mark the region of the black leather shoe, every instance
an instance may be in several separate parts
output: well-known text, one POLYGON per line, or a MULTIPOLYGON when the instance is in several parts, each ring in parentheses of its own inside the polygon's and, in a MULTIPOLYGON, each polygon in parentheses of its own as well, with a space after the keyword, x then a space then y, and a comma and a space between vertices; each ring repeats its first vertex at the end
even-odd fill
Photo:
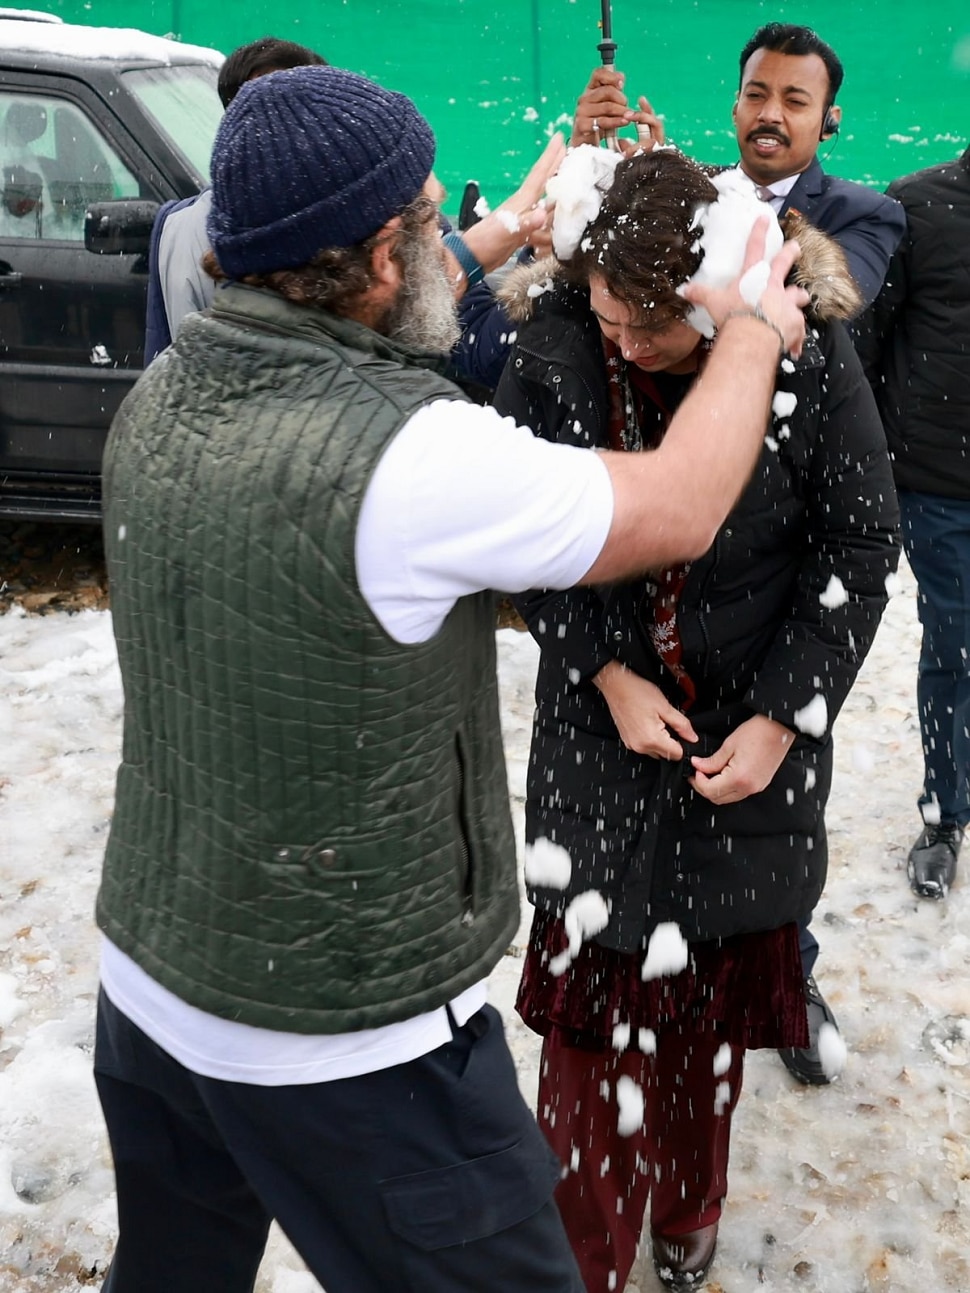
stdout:
POLYGON ((718 1222, 682 1235, 667 1238, 655 1232, 651 1232, 654 1266, 659 1280, 667 1288, 675 1290, 696 1289, 704 1280, 715 1256, 718 1227, 718 1222))
POLYGON ((798 1080, 807 1085, 828 1085, 832 1079, 826 1072, 822 1064, 819 1049, 819 1034, 822 1024, 827 1023, 838 1031, 838 1025, 834 1015, 818 988, 813 976, 809 975, 805 981, 805 995, 810 1037, 810 1045, 806 1048, 779 1048, 779 1055, 790 1073, 798 1080))
POLYGON ((918 896, 939 900, 945 899, 956 875, 957 861, 963 837, 962 827, 953 822, 941 822, 936 825, 926 825, 909 853, 907 869, 911 887, 918 896))

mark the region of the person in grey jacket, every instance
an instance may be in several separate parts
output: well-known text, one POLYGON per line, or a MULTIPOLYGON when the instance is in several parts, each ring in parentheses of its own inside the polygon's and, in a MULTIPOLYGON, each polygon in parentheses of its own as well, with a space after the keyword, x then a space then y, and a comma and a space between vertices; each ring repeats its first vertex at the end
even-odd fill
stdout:
MULTIPOLYGON (((171 343, 186 315, 206 308, 211 304, 216 282, 202 269, 202 259, 209 247, 207 222, 211 206, 211 188, 207 187, 197 195, 164 203, 155 216, 150 244, 144 361, 146 366, 171 343)), ((265 36, 231 51, 220 69, 217 90, 223 108, 227 108, 244 84, 250 80, 277 70, 307 65, 326 65, 326 60, 309 48, 281 38, 265 36)))
POLYGON ((904 548, 918 583, 918 608, 923 630, 917 691, 924 764, 919 806, 924 824, 908 856, 908 877, 915 894, 932 899, 944 899, 954 881, 965 828, 970 820, 970 264, 970 147, 957 159, 895 180, 887 191, 906 211, 907 231, 890 265, 882 291, 860 324, 858 345, 880 409, 890 447, 901 512, 904 548))

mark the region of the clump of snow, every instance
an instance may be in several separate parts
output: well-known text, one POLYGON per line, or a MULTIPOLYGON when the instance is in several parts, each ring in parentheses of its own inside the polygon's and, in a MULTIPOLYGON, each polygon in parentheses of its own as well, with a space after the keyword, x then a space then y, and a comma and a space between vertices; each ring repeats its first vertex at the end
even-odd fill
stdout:
POLYGON ((686 967, 689 957, 688 945, 682 934, 678 925, 674 922, 663 922, 656 927, 649 940, 647 954, 642 967, 641 976, 645 982, 665 975, 675 975, 686 967))
POLYGON ((566 848, 544 837, 536 840, 533 844, 524 846, 524 873, 527 883, 534 886, 565 890, 568 886, 571 875, 571 858, 566 848))
POLYGON ((563 974, 580 950, 582 943, 605 928, 609 919, 609 908, 601 893, 595 890, 589 890, 576 896, 566 908, 563 918, 568 945, 564 951, 550 961, 550 972, 555 975, 563 974))
POLYGON ((648 1028, 640 1028, 638 1031, 638 1046, 641 1053, 645 1055, 651 1055, 656 1054, 657 1044, 656 1036, 653 1030, 648 1028))
POLYGON ((757 262, 742 275, 738 285, 739 294, 746 303, 754 307, 758 305, 767 286, 770 275, 770 265, 765 259, 757 262))
POLYGON ((612 1037, 612 1044, 615 1050, 623 1052, 629 1046, 631 1034, 631 1027, 629 1023, 619 1023, 614 1026, 612 1037))
POLYGON ((887 574, 884 583, 888 597, 892 598, 899 594, 901 590, 901 582, 898 573, 894 571, 887 574))
POLYGON ((772 411, 775 417, 780 420, 789 417, 797 406, 797 397, 793 392, 785 391, 776 391, 772 401, 772 411))
POLYGON ((808 735, 820 738, 825 735, 828 725, 827 703, 823 695, 817 693, 805 707, 795 711, 793 720, 798 730, 808 735))
POLYGON ((846 604, 849 599, 845 586, 837 575, 832 574, 825 589, 819 596, 819 603, 827 609, 836 609, 846 604))
POLYGON ((498 220, 502 223, 509 233, 514 234, 518 233, 520 229, 520 223, 518 215, 513 211, 505 207, 501 207, 496 210, 495 215, 498 220))
POLYGON ((547 184, 547 198, 555 203, 552 237, 554 250, 559 260, 569 260, 574 253, 586 227, 599 213, 604 196, 612 184, 616 165, 623 160, 622 154, 588 144, 569 149, 557 173, 547 184))
POLYGON ((941 818, 941 808, 937 797, 934 793, 928 802, 922 804, 920 808, 922 819, 925 824, 929 826, 939 825, 941 818))
MULTIPOLYGON (((753 306, 757 305, 766 284, 770 261, 782 246, 784 239, 781 229, 770 205, 761 201, 752 182, 737 168, 731 168, 711 178, 719 194, 718 199, 698 207, 690 228, 700 230, 698 245, 704 257, 691 282, 723 288, 740 275, 743 268, 749 235, 757 219, 767 214, 770 218, 763 261, 746 271, 747 294, 742 290, 743 299, 753 306)), ((706 337, 714 337, 715 322, 704 307, 695 305, 690 308, 686 322, 706 337)))
POLYGON ((726 1073, 729 1069, 731 1064, 732 1052, 729 1044, 726 1042, 721 1044, 714 1058, 713 1065, 713 1070, 714 1076, 719 1077, 726 1073))
POLYGON ((731 1091, 730 1084, 726 1081, 717 1083, 715 1090, 714 1109, 716 1116, 722 1116, 729 1106, 731 1098, 731 1091))
POLYGON ((825 1020, 820 1026, 818 1038, 818 1046, 820 1062, 825 1075, 831 1081, 837 1078, 844 1070, 847 1058, 847 1047, 838 1029, 825 1020))
POLYGON ((553 283, 551 277, 547 277, 542 283, 533 283, 528 286, 526 293, 529 298, 536 298, 553 289, 553 283))
POLYGON ((626 1137, 634 1135, 641 1129, 644 1121, 644 1099, 642 1090, 634 1080, 625 1074, 617 1078, 616 1093, 618 1108, 618 1119, 617 1128, 619 1136, 626 1137))

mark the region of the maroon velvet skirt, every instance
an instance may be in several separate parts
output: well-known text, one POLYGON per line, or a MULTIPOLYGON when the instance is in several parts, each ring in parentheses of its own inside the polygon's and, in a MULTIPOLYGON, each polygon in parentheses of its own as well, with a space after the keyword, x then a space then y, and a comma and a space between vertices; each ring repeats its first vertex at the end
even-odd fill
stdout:
POLYGON ((568 946, 562 919, 536 909, 515 1007, 527 1025, 544 1037, 557 1030, 564 1044, 596 1050, 612 1047, 614 1027, 629 1024, 633 1046, 639 1030, 681 1023, 693 1028, 717 1024, 728 1042, 746 1049, 808 1046, 809 1038, 797 925, 791 923, 772 931, 738 935, 714 941, 689 944, 688 966, 680 972, 644 982, 640 974, 646 950, 626 954, 587 941, 562 975, 553 975, 549 969, 549 962, 568 946))

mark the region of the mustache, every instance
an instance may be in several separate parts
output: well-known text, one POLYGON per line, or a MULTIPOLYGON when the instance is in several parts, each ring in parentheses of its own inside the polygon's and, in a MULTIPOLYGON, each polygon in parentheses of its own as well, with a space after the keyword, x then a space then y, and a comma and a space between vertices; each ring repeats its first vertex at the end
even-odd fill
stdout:
POLYGON ((746 142, 752 142, 755 138, 762 137, 770 137, 778 140, 787 146, 790 146, 791 141, 789 137, 779 130, 769 127, 764 127, 750 132, 746 137, 746 142))

